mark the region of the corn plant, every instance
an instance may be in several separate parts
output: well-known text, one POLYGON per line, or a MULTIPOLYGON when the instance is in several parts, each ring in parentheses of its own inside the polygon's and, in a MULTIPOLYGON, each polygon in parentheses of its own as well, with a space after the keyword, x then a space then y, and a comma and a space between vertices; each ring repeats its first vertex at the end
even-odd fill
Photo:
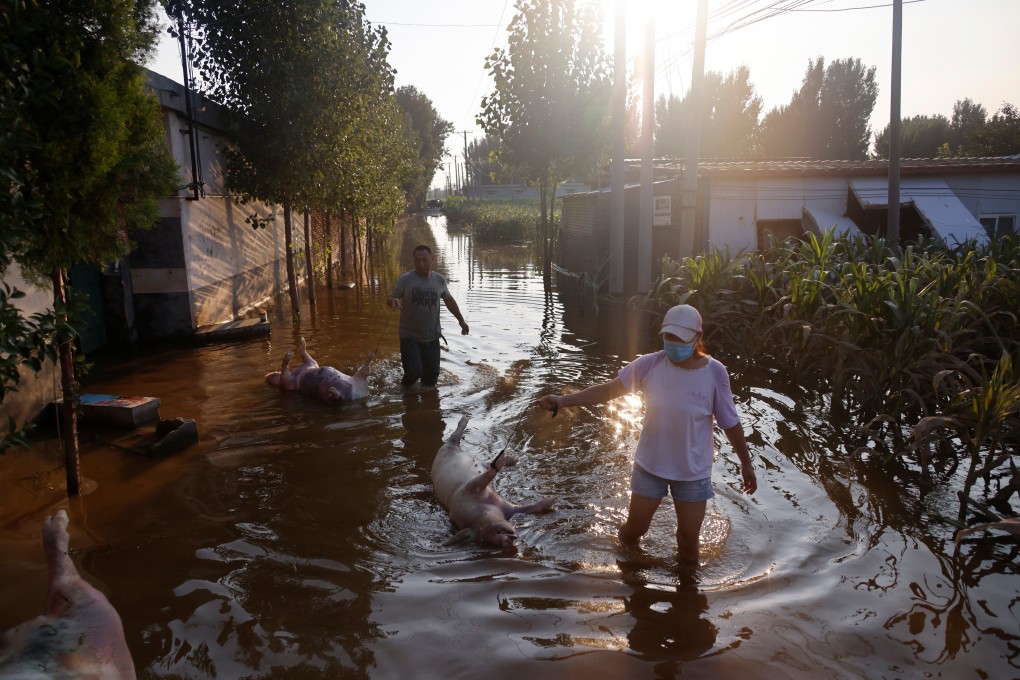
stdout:
POLYGON ((738 370, 751 371, 757 363, 770 366, 769 380, 784 379, 804 395, 828 402, 832 413, 857 426, 855 432, 885 452, 884 461, 910 460, 922 469, 954 473, 961 459, 969 461, 961 495, 961 522, 977 481, 998 485, 993 495, 998 503, 1008 503, 1020 490, 1013 459, 1018 435, 1017 382, 1012 367, 1020 356, 1020 239, 1005 239, 980 250, 948 250, 928 241, 895 250, 882 240, 860 235, 838 239, 830 233, 772 244, 766 251, 737 254, 716 251, 678 262, 664 258, 659 278, 646 298, 646 306, 660 315, 671 305, 690 302, 702 311, 708 343, 738 370), (952 443, 965 441, 964 452, 952 443))

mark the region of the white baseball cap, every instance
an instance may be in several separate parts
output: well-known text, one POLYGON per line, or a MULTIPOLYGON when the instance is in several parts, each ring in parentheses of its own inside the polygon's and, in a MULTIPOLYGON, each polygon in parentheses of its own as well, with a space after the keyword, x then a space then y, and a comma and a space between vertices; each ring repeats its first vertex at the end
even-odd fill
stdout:
POLYGON ((660 333, 672 333, 686 343, 692 342, 696 334, 702 332, 702 320, 698 311, 690 305, 684 304, 671 307, 664 316, 660 333))

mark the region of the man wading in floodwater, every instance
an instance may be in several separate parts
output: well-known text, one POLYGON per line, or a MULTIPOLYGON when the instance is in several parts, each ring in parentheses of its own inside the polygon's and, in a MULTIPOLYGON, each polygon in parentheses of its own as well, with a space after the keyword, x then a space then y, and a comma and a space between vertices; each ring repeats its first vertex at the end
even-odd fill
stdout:
POLYGON ((427 245, 418 245, 413 252, 414 270, 402 274, 396 281, 386 302, 391 308, 400 310, 399 334, 402 367, 404 372, 402 383, 404 387, 409 387, 421 378, 422 387, 435 387, 439 375, 441 326, 438 302, 440 298, 459 322, 462 334, 467 335, 469 330, 457 303, 449 291, 444 277, 432 271, 432 251, 427 245))

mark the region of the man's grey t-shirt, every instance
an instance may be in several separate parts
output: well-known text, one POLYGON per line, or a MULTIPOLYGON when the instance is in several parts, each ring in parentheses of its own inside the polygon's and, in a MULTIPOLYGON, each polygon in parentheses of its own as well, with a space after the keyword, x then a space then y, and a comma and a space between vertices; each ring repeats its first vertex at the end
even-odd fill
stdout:
POLYGON ((432 272, 424 279, 412 270, 401 275, 396 281, 389 296, 401 299, 402 307, 400 315, 399 336, 421 342, 429 342, 440 339, 441 330, 439 308, 440 300, 449 294, 445 278, 436 272, 432 272))

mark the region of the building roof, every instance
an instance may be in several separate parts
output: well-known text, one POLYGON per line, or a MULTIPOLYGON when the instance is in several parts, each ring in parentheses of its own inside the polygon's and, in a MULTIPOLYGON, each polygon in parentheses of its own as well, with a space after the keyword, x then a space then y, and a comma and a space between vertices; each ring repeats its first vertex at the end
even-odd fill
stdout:
MULTIPOLYGON (((904 177, 900 189, 900 205, 913 205, 933 234, 949 245, 955 245, 970 241, 981 243, 987 242, 988 234, 978 221, 956 196, 940 177, 904 177)), ((882 177, 858 177, 849 181, 850 188, 864 209, 886 209, 889 201, 888 182, 882 177)))
MULTIPOLYGON (((698 163, 698 175, 704 177, 726 177, 841 176, 887 175, 889 163, 886 159, 857 161, 794 159, 770 160, 721 160, 705 159, 698 163)), ((900 172, 903 177, 909 175, 1020 172, 1020 156, 995 157, 926 159, 900 159, 900 172)), ((656 161, 656 171, 660 173, 684 173, 684 160, 661 159, 656 161)), ((628 161, 632 168, 639 167, 639 161, 628 161)))

